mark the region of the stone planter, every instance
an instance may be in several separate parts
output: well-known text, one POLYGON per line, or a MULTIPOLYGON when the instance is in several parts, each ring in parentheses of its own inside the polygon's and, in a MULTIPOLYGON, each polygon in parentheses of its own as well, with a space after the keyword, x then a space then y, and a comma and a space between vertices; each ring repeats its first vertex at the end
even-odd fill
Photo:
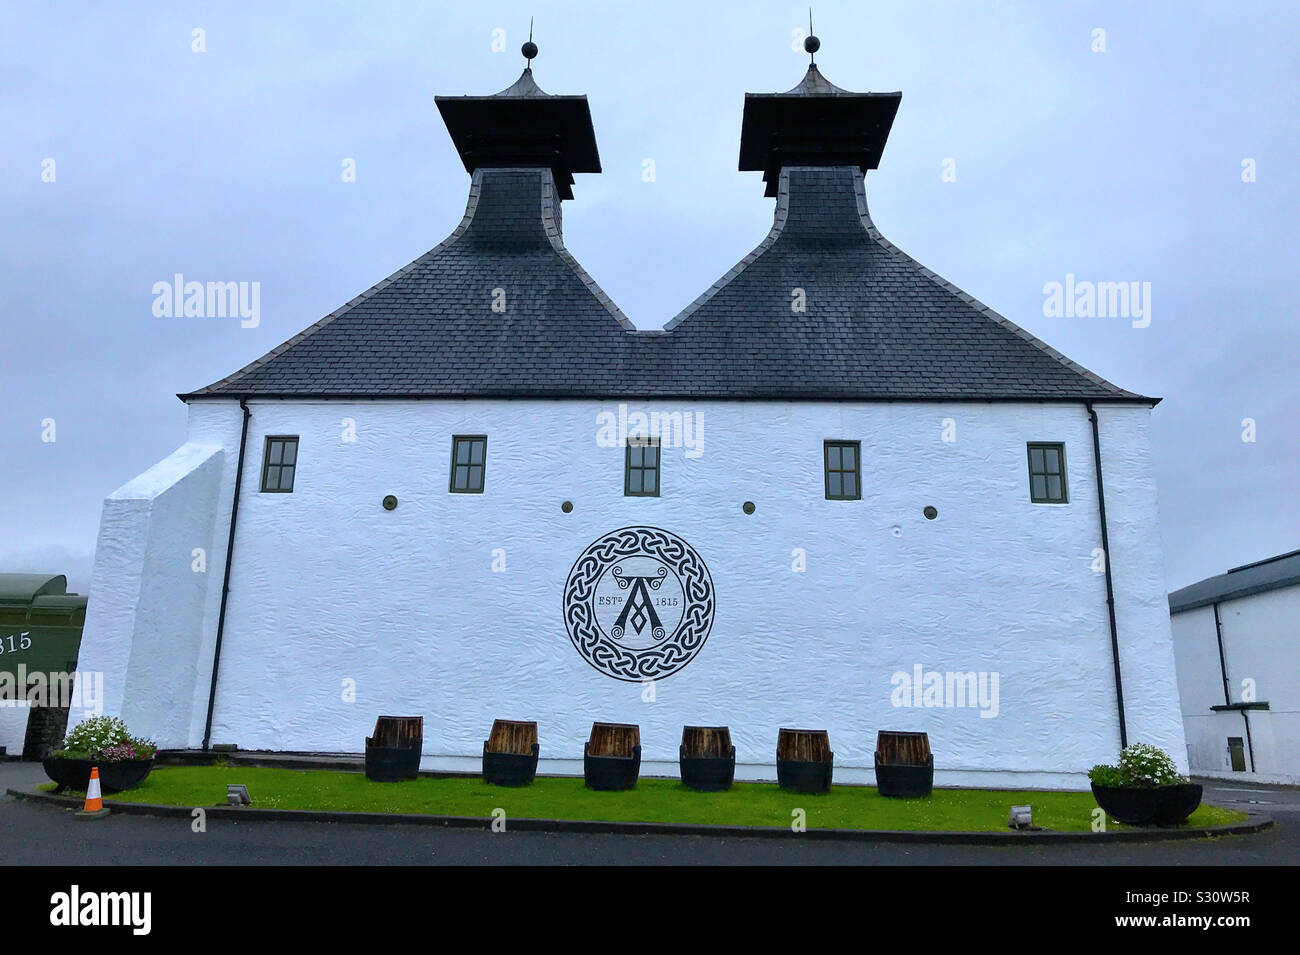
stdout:
POLYGON ((57 784, 56 793, 60 793, 67 789, 86 791, 92 768, 98 766, 101 788, 106 794, 124 791, 140 785, 150 773, 154 764, 154 757, 146 760, 97 761, 55 757, 51 756, 43 759, 43 767, 48 777, 57 784))
POLYGON ((1092 785, 1091 789, 1098 804, 1108 815, 1125 824, 1137 826, 1166 826, 1182 824, 1196 809, 1202 800, 1203 789, 1200 784, 1189 783, 1149 788, 1126 788, 1092 785))

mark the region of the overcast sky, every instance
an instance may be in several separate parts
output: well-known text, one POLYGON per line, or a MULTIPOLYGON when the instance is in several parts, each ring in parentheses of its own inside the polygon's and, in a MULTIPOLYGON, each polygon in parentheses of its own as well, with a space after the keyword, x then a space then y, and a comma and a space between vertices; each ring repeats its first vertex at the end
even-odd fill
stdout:
MULTIPOLYGON (((495 93, 517 78, 530 15, 536 16, 536 79, 547 92, 588 94, 605 173, 579 177, 563 219, 567 246, 640 329, 660 327, 764 238, 772 218, 759 173, 736 172, 743 93, 785 91, 801 78, 808 58, 796 49, 808 6, 782 3, 531 3, 8 3, 0 7, 0 362, 0 570, 64 572, 85 593, 103 497, 184 443, 186 407, 174 397, 235 371, 444 239, 463 215, 468 180, 434 107, 433 95, 495 93), (152 285, 179 272, 195 280, 260 282, 261 323, 154 317, 152 285), (656 181, 642 181, 644 159, 654 159, 656 181), (505 31, 505 52, 493 52, 494 30, 505 31), (355 160, 356 182, 340 175, 346 159, 355 160)), ((1300 335, 1297 331, 1298 4, 818 2, 814 11, 823 74, 845 89, 904 92, 881 167, 866 178, 873 220, 894 244, 1072 358, 1123 387, 1164 398, 1153 414, 1167 578, 1170 588, 1300 546, 1300 335), (1044 317, 1044 284, 1077 280, 1150 282, 1151 320, 1044 317), (1245 418, 1254 419, 1256 441, 1242 441, 1245 418)))

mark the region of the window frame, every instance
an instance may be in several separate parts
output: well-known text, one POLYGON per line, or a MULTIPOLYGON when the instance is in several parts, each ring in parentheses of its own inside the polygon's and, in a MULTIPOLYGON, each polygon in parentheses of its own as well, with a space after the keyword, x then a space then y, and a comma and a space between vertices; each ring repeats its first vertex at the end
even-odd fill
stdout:
MULTIPOLYGON (((300 435, 265 435, 264 440, 260 485, 260 493, 293 493, 299 465, 300 435), (293 474, 289 488, 279 487, 272 488, 267 486, 267 481, 270 467, 281 469, 281 473, 277 475, 277 485, 285 465, 281 463, 272 464, 269 459, 272 442, 293 443, 294 453, 294 463, 287 466, 293 468, 293 474)), ((283 461, 284 449, 281 453, 281 462, 283 461)))
POLYGON ((861 456, 861 440, 825 439, 823 443, 824 499, 832 501, 854 501, 862 499, 861 456), (832 447, 839 449, 852 448, 854 452, 855 464, 851 470, 840 467, 832 469, 830 465, 829 453, 832 447), (841 493, 834 496, 831 492, 831 473, 843 475, 850 473, 854 474, 855 492, 852 496, 841 493))
POLYGON ((624 497, 660 497, 662 486, 662 450, 660 439, 654 436, 630 436, 625 441, 624 497), (634 446, 643 448, 652 447, 656 450, 656 461, 653 467, 644 466, 644 450, 642 456, 642 464, 634 466, 632 462, 632 450, 634 446), (655 491, 649 492, 644 490, 644 474, 647 470, 655 473, 655 491), (636 491, 631 490, 631 474, 634 469, 640 473, 642 490, 636 491))
POLYGON ((1026 446, 1030 499, 1032 504, 1043 504, 1062 505, 1070 503, 1065 442, 1057 441, 1030 441, 1026 446), (1059 474, 1046 469, 1040 472, 1034 472, 1032 455, 1034 450, 1053 450, 1058 453, 1060 469, 1059 474), (1051 491, 1047 478, 1058 475, 1061 483, 1061 495, 1059 499, 1048 497, 1036 497, 1034 491, 1034 480, 1036 476, 1044 478, 1045 493, 1051 491))
POLYGON ((1230 772, 1247 772, 1246 751, 1243 737, 1227 737, 1229 754, 1230 772), (1238 760, 1241 764, 1238 769, 1238 760))
POLYGON ((488 436, 484 434, 452 435, 452 445, 450 457, 449 484, 449 493, 466 494, 481 494, 485 492, 486 482, 486 461, 488 436), (462 442, 470 442, 470 459, 474 441, 482 441, 483 445, 482 461, 476 465, 471 462, 464 465, 467 469, 467 484, 471 485, 464 488, 457 488, 455 480, 457 464, 457 447, 462 442), (481 467, 480 487, 474 488, 470 479, 473 467, 481 467))

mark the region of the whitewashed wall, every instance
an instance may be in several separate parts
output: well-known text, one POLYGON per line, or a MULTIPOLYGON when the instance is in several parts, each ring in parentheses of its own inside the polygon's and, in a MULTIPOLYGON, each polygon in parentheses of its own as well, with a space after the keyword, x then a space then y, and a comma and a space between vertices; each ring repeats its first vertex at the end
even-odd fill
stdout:
MULTIPOLYGON (((190 709, 201 696, 206 702, 206 674, 210 674, 210 657, 200 653, 205 633, 215 626, 215 616, 207 612, 211 592, 220 590, 222 561, 214 561, 214 537, 223 494, 223 449, 218 445, 190 442, 112 494, 104 503, 78 666, 79 672, 103 673, 103 713, 122 716, 137 735, 151 736, 164 747, 186 746, 192 741, 190 709)), ((69 727, 89 714, 72 712, 69 727)))
POLYGON ((1223 681, 1212 605, 1174 614, 1172 620, 1182 711, 1192 771, 1217 775, 1232 774, 1227 737, 1247 737, 1245 720, 1249 719, 1255 779, 1300 783, 1300 643, 1297 639, 1297 623, 1300 619, 1300 587, 1289 587, 1224 602, 1219 606, 1231 701, 1243 700, 1243 680, 1254 680, 1256 699, 1270 703, 1267 711, 1213 713, 1209 707, 1224 703, 1223 681))
POLYGON ((1189 766, 1195 771, 1229 772, 1230 766, 1227 736, 1245 736, 1244 722, 1239 713, 1215 714, 1210 707, 1224 704, 1224 690, 1212 607, 1208 606, 1171 615, 1180 703, 1187 743, 1189 766))
MULTIPOLYGON (((772 778, 777 728, 827 727, 836 754, 836 779, 869 781, 878 729, 923 730, 930 734, 939 783, 1007 786, 1087 786, 1082 773, 1119 749, 1104 577, 1092 569, 1100 544, 1090 428, 1083 406, 1053 404, 632 403, 629 409, 696 413, 703 422, 703 455, 665 448, 661 498, 624 498, 622 449, 596 445, 598 411, 617 411, 617 402, 425 401, 423 403, 254 401, 212 741, 251 749, 359 752, 377 714, 424 714, 426 766, 474 769, 493 718, 537 719, 547 771, 576 771, 592 720, 640 723, 646 773, 674 774, 682 724, 729 724, 742 777, 772 778), (624 525, 649 524, 674 532, 694 546, 710 569, 717 597, 717 614, 710 640, 685 670, 658 682, 653 703, 640 688, 593 670, 571 647, 561 615, 561 589, 576 557, 597 537, 624 525), (978 708, 894 708, 891 676, 916 666, 999 674, 999 715, 983 719, 978 708), (1066 441, 1069 505, 1031 505, 1027 486, 1025 443, 1032 440, 1066 441), (864 498, 856 502, 825 501, 821 442, 842 437, 862 441, 864 498), (258 494, 263 436, 300 434, 299 470, 293 494, 258 494), (452 434, 488 435, 485 494, 448 494, 452 434), (956 421, 956 442, 941 441, 942 419, 956 421), (806 572, 794 573, 794 550, 806 552, 806 572), (355 681, 357 702, 344 702, 345 681, 355 681), (494 550, 504 550, 506 570, 494 572, 494 550), (381 507, 387 493, 400 498, 392 513, 381 507), (347 418, 356 426, 355 442, 343 440, 347 418), (939 508, 938 520, 922 515, 926 504, 939 508)), ((1147 408, 1100 406, 1130 740, 1169 748, 1185 766, 1150 462, 1147 408)), ((142 730, 168 741, 201 738, 240 417, 235 402, 194 402, 191 442, 225 447, 220 490, 193 485, 217 531, 203 528, 181 537, 212 539, 201 642, 185 640, 183 687, 195 687, 187 709, 173 694, 148 688, 171 681, 179 665, 152 651, 131 654, 128 710, 142 730)), ((110 562, 97 569, 96 600, 123 602, 101 575, 118 573, 110 562)), ((136 640, 164 641, 139 609, 136 640)), ((85 644, 107 635, 88 619, 85 644)))

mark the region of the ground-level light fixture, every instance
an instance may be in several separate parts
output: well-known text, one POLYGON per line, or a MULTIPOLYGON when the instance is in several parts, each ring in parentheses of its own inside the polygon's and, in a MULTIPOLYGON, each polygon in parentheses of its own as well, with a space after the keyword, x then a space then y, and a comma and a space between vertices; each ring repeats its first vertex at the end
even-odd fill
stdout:
POLYGON ((240 806, 251 805, 252 801, 247 788, 245 784, 227 784, 227 804, 231 806, 240 806))
POLYGON ((1010 807, 1009 826, 1014 829, 1025 829, 1032 828, 1032 807, 1028 805, 1010 807))

